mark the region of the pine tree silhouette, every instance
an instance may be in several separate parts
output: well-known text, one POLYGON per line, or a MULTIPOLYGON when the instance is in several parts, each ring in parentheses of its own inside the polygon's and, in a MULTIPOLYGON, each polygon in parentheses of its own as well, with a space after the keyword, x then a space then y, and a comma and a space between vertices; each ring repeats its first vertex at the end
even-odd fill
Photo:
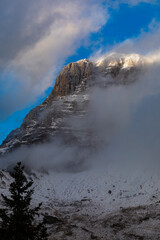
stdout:
POLYGON ((47 240, 48 236, 44 221, 37 224, 35 219, 36 215, 39 216, 39 211, 42 204, 40 203, 37 207, 33 208, 30 207, 31 202, 34 191, 31 187, 33 185, 33 181, 28 181, 24 173, 24 167, 19 161, 10 175, 14 180, 10 185, 9 189, 10 197, 4 196, 2 193, 2 197, 4 204, 4 208, 0 209, 0 239, 3 240, 47 240))

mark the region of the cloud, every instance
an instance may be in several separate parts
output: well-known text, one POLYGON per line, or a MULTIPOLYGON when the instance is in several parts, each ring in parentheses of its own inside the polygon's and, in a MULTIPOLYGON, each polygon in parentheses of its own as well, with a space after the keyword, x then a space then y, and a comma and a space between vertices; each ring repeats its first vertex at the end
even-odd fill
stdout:
POLYGON ((104 0, 104 4, 105 3, 109 6, 113 8, 119 8, 121 4, 126 4, 130 6, 131 7, 137 6, 138 5, 142 3, 150 4, 154 5, 152 4, 158 4, 158 0, 104 0))
POLYGON ((142 32, 141 35, 136 38, 130 39, 128 39, 118 45, 117 45, 113 47, 113 51, 120 52, 130 53, 133 52, 145 55, 150 54, 150 53, 155 51, 158 53, 160 50, 159 46, 160 34, 160 28, 157 28, 152 31, 148 32, 142 32))
POLYGON ((93 0, 84 1, 60 0, 45 0, 29 1, 16 0, 12 3, 8 0, 1 3, 0 14, 0 27, 1 31, 0 36, 0 72, 1 70, 0 83, 1 89, 5 86, 4 92, 0 91, 0 108, 1 116, 6 115, 18 109, 28 102, 33 101, 35 96, 43 93, 47 88, 53 84, 53 79, 67 57, 74 53, 75 49, 84 43, 84 41, 91 33, 96 32, 105 24, 109 16, 106 9, 101 5, 101 1, 97 2, 93 0), (11 104, 10 108, 7 108, 9 101, 11 104), (12 91, 10 91, 10 86, 13 86, 12 91))
POLYGON ((143 57, 147 57, 149 62, 159 62, 160 60, 160 48, 159 44, 160 40, 160 22, 158 22, 153 18, 151 22, 148 26, 147 29, 141 29, 141 33, 139 36, 132 38, 127 39, 124 41, 114 45, 110 46, 107 50, 104 48, 99 49, 99 50, 92 54, 90 58, 94 60, 95 61, 100 58, 104 58, 109 54, 113 53, 122 54, 139 54, 145 56, 143 57))
MULTIPOLYGON (((127 1, 123 0, 117 1, 108 1, 102 0, 98 1, 92 0, 85 1, 71 0, 38 0, 34 1, 16 0, 11 2, 7 0, 1 3, 0 12, 0 71, 0 119, 4 118, 13 112, 23 107, 27 104, 36 100, 36 97, 44 93, 47 88, 53 85, 53 80, 58 72, 61 68, 66 58, 74 53, 79 46, 83 45, 92 32, 97 32, 107 22, 109 15, 107 8, 124 3, 131 5, 136 5, 142 2, 150 3, 154 4, 156 1, 143 0, 139 1, 127 1)), ((128 39, 128 45, 132 45, 129 41, 128 39)))
POLYGON ((158 1, 156 0, 121 0, 117 2, 122 3, 123 3, 127 4, 132 5, 134 6, 139 4, 142 3, 156 4, 158 1))
MULTIPOLYGON (((116 169, 119 174, 123 171, 127 172, 135 170, 145 168, 156 170, 159 166, 159 159, 160 151, 159 147, 160 137, 160 111, 159 107, 160 97, 160 86, 159 79, 160 71, 159 64, 152 63, 144 66, 137 76, 137 81, 128 85, 113 85, 107 88, 95 87, 90 92, 90 102, 88 106, 87 113, 82 117, 72 116, 67 119, 68 128, 72 130, 72 137, 79 140, 80 145, 75 142, 65 142, 57 138, 52 143, 40 144, 35 146, 23 147, 5 156, 1 160, 1 166, 5 168, 7 164, 12 164, 16 161, 21 161, 26 165, 37 170, 68 172, 79 172, 90 169, 94 173, 99 168, 111 170, 116 169), (91 144, 92 148, 88 148, 87 142, 91 144), (82 135, 78 135, 80 131, 82 135)), ((98 76, 97 81, 101 80, 98 76)))

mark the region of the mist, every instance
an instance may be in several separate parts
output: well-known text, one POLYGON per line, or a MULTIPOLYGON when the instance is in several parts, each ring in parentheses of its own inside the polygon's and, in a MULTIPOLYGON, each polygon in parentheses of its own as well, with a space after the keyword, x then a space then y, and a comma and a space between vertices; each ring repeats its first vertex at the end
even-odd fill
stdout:
MULTIPOLYGON (((29 168, 46 172, 65 172, 72 173, 101 170, 106 171, 115 171, 119 173, 131 173, 144 170, 159 172, 160 160, 160 150, 159 146, 160 140, 160 110, 159 106, 160 102, 160 64, 155 62, 154 63, 145 65, 137 80, 133 83, 126 85, 113 85, 106 88, 96 87, 92 88, 89 94, 89 104, 86 113, 83 117, 71 117, 65 121, 74 129, 73 133, 78 139, 77 130, 80 130, 88 136, 84 142, 79 138, 80 144, 72 143, 67 143, 59 139, 54 140, 49 143, 32 146, 23 147, 7 155, 1 159, 1 168, 7 168, 14 165, 17 161, 21 161, 29 168), (87 140, 89 144, 92 147, 88 147, 87 140)), ((50 114, 50 111, 44 114, 50 114)), ((97 81, 102 80, 97 78, 97 81)))

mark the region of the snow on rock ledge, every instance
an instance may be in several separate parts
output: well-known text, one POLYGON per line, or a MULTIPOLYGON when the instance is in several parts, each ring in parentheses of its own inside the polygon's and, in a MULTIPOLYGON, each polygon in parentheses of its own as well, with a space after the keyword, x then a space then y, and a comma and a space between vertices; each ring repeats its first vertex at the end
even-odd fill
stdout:
POLYGON ((111 53, 110 55, 104 56, 100 58, 96 61, 96 65, 99 67, 111 68, 112 67, 121 67, 122 69, 129 68, 133 67, 142 66, 146 63, 146 58, 140 55, 136 54, 125 54, 111 53))

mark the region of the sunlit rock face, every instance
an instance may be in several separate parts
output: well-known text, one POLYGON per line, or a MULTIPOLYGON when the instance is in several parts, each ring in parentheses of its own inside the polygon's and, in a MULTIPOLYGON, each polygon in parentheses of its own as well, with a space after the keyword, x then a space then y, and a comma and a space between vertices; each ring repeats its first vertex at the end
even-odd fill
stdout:
POLYGON ((68 144, 78 144, 87 148, 89 146, 95 146, 96 143, 91 130, 86 131, 86 129, 80 129, 76 126, 72 126, 70 119, 74 117, 82 119, 86 114, 90 100, 90 94, 94 87, 105 88, 109 87, 110 85, 121 84, 129 84, 137 80, 139 75, 140 75, 146 62, 144 58, 136 54, 129 55, 115 54, 111 54, 96 61, 92 61, 85 59, 69 64, 63 68, 56 80, 55 85, 51 93, 43 103, 31 110, 22 123, 21 127, 11 132, 0 147, 0 154, 4 154, 13 150, 23 145, 28 145, 51 141, 58 138, 68 144))
MULTIPOLYGON (((52 100, 54 97, 55 96, 65 96, 70 94, 76 91, 78 86, 80 86, 83 80, 85 79, 89 79, 93 72, 93 63, 86 59, 73 63, 71 63, 64 67, 60 74, 58 75, 54 88, 52 92, 48 98, 48 100, 52 100)), ((85 90, 81 85, 82 89, 85 90)))

